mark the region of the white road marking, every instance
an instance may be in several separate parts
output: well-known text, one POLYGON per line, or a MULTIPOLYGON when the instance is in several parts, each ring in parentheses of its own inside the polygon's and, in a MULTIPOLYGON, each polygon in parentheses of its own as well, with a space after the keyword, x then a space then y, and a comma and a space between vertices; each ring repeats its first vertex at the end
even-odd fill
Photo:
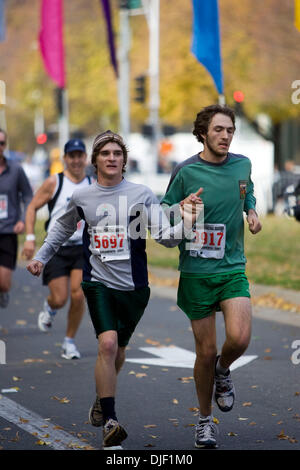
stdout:
MULTIPOLYGON (((130 358, 125 359, 127 362, 138 363, 148 365, 152 365, 168 367, 193 368, 196 356, 195 353, 185 349, 174 346, 170 347, 146 347, 138 348, 142 351, 158 356, 158 358, 136 358, 138 359, 130 358)), ((253 355, 245 355, 236 360, 231 366, 230 369, 231 371, 239 367, 241 367, 249 363, 259 356, 253 355)))
POLYGON ((37 441, 43 441, 48 446, 56 450, 83 450, 87 448, 91 449, 92 447, 86 442, 81 441, 65 431, 57 428, 58 426, 54 423, 47 421, 37 414, 29 410, 10 399, 0 394, 0 416, 24 430, 36 437, 37 441))

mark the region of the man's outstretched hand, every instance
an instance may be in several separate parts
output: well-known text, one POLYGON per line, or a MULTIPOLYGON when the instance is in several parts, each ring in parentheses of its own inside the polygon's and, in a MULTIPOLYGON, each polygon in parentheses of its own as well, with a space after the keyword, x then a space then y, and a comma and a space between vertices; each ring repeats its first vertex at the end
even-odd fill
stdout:
POLYGON ((183 217, 185 227, 191 228, 197 220, 204 209, 204 205, 202 200, 199 196, 203 193, 203 189, 201 186, 196 193, 191 193, 190 195, 180 202, 180 208, 182 219, 183 217))
POLYGON ((27 269, 32 275, 36 276, 40 276, 41 273, 43 269, 43 263, 40 263, 42 262, 36 260, 32 260, 27 266, 27 269))

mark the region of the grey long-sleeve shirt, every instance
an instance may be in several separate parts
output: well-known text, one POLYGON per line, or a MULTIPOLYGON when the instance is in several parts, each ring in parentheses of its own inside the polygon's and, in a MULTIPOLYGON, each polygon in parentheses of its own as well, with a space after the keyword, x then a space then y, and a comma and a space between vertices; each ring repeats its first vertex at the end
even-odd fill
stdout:
POLYGON ((59 248, 76 230, 77 222, 82 219, 86 221, 83 237, 84 262, 83 275, 83 281, 99 281, 108 287, 123 290, 130 290, 147 286, 148 282, 146 248, 146 240, 148 231, 157 242, 169 247, 177 246, 184 237, 188 236, 191 230, 183 224, 182 220, 172 228, 157 199, 149 188, 143 185, 131 183, 123 179, 121 183, 112 187, 105 187, 95 183, 87 187, 74 191, 65 214, 60 217, 50 231, 43 245, 34 258, 44 264, 52 257, 59 248))
POLYGON ((0 234, 6 234, 13 233, 13 228, 17 221, 21 220, 24 221, 27 207, 33 196, 32 188, 24 171, 20 164, 14 161, 6 160, 7 167, 0 176, 0 234))

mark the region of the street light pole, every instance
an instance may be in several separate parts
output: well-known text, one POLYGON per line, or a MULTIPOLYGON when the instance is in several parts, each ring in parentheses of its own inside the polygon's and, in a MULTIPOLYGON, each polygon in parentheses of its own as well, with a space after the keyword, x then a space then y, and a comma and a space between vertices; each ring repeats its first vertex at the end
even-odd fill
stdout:
POLYGON ((120 33, 118 53, 119 65, 118 93, 119 101, 119 121, 120 133, 127 143, 130 132, 130 123, 129 100, 129 75, 130 71, 129 62, 130 37, 129 16, 129 10, 125 3, 125 5, 120 7, 120 11, 119 15, 120 21, 120 33))
POLYGON ((59 147, 61 151, 61 156, 63 155, 63 151, 65 143, 69 140, 69 118, 68 99, 67 90, 63 88, 58 89, 60 104, 58 107, 59 109, 58 125, 59 135, 59 147))
POLYGON ((159 109, 160 105, 159 82, 159 44, 160 36, 159 31, 160 19, 160 0, 149 0, 148 20, 149 28, 149 119, 149 123, 152 127, 152 172, 157 173, 158 155, 158 147, 160 136, 160 128, 159 109))

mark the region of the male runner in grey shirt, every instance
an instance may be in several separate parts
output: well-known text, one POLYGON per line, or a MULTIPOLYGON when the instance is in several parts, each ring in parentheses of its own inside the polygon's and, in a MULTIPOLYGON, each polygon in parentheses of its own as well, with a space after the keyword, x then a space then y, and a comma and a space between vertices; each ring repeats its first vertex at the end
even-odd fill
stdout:
POLYGON ((116 377, 125 360, 125 349, 134 330, 143 314, 148 302, 150 294, 148 283, 146 252, 147 228, 154 239, 168 247, 177 246, 191 231, 193 223, 203 208, 202 202, 197 193, 190 195, 183 207, 184 221, 180 215, 178 224, 172 227, 151 190, 147 187, 126 181, 123 176, 127 159, 127 150, 121 136, 108 131, 96 137, 93 147, 92 164, 97 168, 97 182, 90 186, 74 192, 65 214, 58 219, 46 239, 43 245, 27 268, 34 275, 39 275, 44 265, 58 249, 76 230, 77 222, 82 219, 86 222, 83 236, 84 262, 82 286, 85 294, 99 346, 95 372, 97 398, 90 412, 90 422, 95 426, 103 426, 103 448, 118 448, 127 435, 125 429, 118 423, 115 411, 114 400, 116 389, 116 377))
POLYGON ((31 186, 25 173, 22 167, 19 163, 10 160, 5 157, 4 152, 7 142, 7 135, 5 131, 0 128, 0 307, 4 308, 7 307, 9 300, 9 292, 11 288, 11 283, 12 273, 16 266, 18 245, 18 235, 24 232, 25 225, 24 221, 26 209, 32 198, 33 194, 31 186))

